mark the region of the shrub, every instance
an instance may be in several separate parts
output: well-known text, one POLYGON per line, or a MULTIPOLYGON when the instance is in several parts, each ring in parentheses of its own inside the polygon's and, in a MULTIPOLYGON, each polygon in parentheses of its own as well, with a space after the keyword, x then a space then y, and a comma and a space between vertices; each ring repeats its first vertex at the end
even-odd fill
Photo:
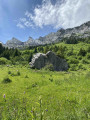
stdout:
POLYGON ((18 76, 20 76, 20 72, 18 70, 17 75, 18 76))
POLYGON ((0 65, 2 65, 10 63, 10 61, 3 57, 1 57, 0 60, 0 65))
POLYGON ((73 58, 72 58, 68 61, 70 65, 71 64, 78 64, 79 62, 77 59, 73 58))
POLYGON ((53 82, 53 78, 49 78, 50 81, 53 82))
POLYGON ((19 50, 17 49, 15 49, 13 55, 13 57, 18 56, 22 55, 21 54, 19 50))
POLYGON ((11 71, 8 71, 8 74, 11 74, 11 71))
POLYGON ((71 64, 73 65, 70 65, 70 69, 68 70, 72 71, 76 71, 77 70, 77 66, 75 64, 71 64))
POLYGON ((75 36, 74 38, 74 33, 72 33, 71 37, 67 38, 68 37, 64 38, 64 42, 67 44, 77 44, 78 42, 78 40, 75 36))
POLYGON ((33 55, 31 52, 28 59, 28 62, 31 62, 33 55))
POLYGON ((78 67, 78 69, 83 69, 83 65, 81 64, 79 64, 78 67))
POLYGON ((16 62, 22 63, 20 62, 24 61, 23 57, 19 56, 15 56, 14 59, 15 63, 16 62))
POLYGON ((88 51, 90 54, 90 47, 88 47, 87 49, 87 53, 88 51))
POLYGON ((82 63, 85 64, 89 64, 89 61, 86 59, 82 59, 82 63))
POLYGON ((69 52, 68 50, 67 56, 75 55, 74 54, 72 50, 71 49, 69 52))
POLYGON ((28 75, 25 75, 25 78, 29 78, 28 75))
POLYGON ((78 55, 85 56, 87 52, 85 52, 87 51, 82 48, 80 48, 78 55))
POLYGON ((82 56, 78 56, 78 59, 81 60, 82 58, 82 56))
POLYGON ((11 73, 11 76, 20 76, 20 72, 18 70, 17 73, 11 73))
POLYGON ((9 83, 13 81, 9 78, 7 77, 3 79, 2 83, 9 83))
POLYGON ((46 70, 54 71, 54 68, 52 64, 48 64, 43 68, 46 70))
POLYGON ((36 81, 33 85, 32 83, 32 87, 37 87, 37 83, 36 81))
POLYGON ((90 53, 87 53, 87 57, 86 55, 87 59, 90 59, 90 53))

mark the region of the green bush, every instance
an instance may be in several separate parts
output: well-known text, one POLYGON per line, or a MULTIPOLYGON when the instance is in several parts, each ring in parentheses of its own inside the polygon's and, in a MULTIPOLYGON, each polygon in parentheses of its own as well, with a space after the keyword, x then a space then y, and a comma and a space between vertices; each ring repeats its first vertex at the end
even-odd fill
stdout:
POLYGON ((78 56, 78 59, 81 60, 82 58, 82 56, 78 56))
POLYGON ((3 65, 11 63, 10 62, 10 61, 3 57, 1 57, 0 60, 0 65, 3 65))
POLYGON ((90 47, 88 47, 87 50, 88 53, 90 53, 90 47))
POLYGON ((28 75, 25 75, 25 78, 29 78, 28 75))
POLYGON ((50 81, 53 82, 53 78, 49 78, 50 81))
POLYGON ((70 71, 74 71, 78 70, 77 65, 73 64, 71 64, 69 69, 70 71))
POLYGON ((18 70, 17 75, 18 76, 20 76, 20 72, 18 70))
POLYGON ((78 64, 79 62, 79 60, 74 58, 70 58, 68 62, 70 63, 68 64, 78 64))
POLYGON ((20 62, 24 61, 23 57, 19 56, 15 56, 14 59, 16 63, 17 61, 20 62))
POLYGON ((85 56, 87 52, 86 51, 85 49, 81 48, 80 49, 78 55, 85 56))
POLYGON ((20 76, 21 74, 18 70, 17 73, 11 73, 11 76, 20 76))
POLYGON ((54 71, 54 68, 52 64, 48 64, 43 68, 46 70, 54 71))
POLYGON ((74 55, 73 51, 71 50, 67 52, 67 56, 69 56, 74 55))
POLYGON ((9 83, 13 81, 9 78, 7 77, 3 79, 2 83, 9 83))
POLYGON ((86 59, 82 59, 82 63, 85 64, 89 64, 89 61, 86 59))
POLYGON ((78 69, 83 69, 83 64, 79 64, 78 67, 78 69))
POLYGON ((11 71, 8 71, 8 74, 11 74, 11 71))
POLYGON ((87 59, 90 59, 90 53, 87 53, 87 57, 86 55, 87 59))

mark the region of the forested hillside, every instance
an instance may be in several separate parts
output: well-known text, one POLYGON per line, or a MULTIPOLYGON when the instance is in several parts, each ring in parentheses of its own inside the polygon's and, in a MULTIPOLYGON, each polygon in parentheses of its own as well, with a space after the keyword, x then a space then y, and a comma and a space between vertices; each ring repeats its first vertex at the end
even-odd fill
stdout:
MULTIPOLYGON (((67 39, 67 41, 59 42, 61 43, 47 45, 41 46, 31 46, 21 50, 12 48, 9 49, 4 47, 0 44, 0 64, 8 64, 8 62, 11 64, 21 64, 25 65, 29 64, 29 63, 31 60, 34 54, 37 53, 42 52, 40 53, 45 53, 49 51, 52 51, 56 53, 56 55, 57 55, 62 58, 66 59, 67 63, 68 61, 69 66, 69 70, 75 70, 84 69, 88 69, 90 62, 90 44, 85 42, 86 41, 87 41, 87 38, 85 41, 81 42, 80 40, 79 43, 75 43, 75 42, 74 40, 72 44, 69 40, 70 43, 69 44, 67 39), (6 59, 3 59, 4 58, 6 59)), ((88 39, 88 41, 89 43, 90 39, 88 39)))

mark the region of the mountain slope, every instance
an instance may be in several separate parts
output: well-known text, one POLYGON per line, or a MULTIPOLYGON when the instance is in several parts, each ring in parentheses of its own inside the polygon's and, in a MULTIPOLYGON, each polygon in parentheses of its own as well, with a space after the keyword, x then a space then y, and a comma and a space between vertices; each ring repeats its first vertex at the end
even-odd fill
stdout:
POLYGON ((27 46, 34 46, 47 44, 54 43, 58 42, 64 39, 65 38, 70 38, 72 35, 72 37, 76 37, 77 39, 80 38, 85 38, 90 37, 90 21, 87 22, 77 27, 65 29, 62 29, 62 28, 55 33, 51 33, 43 37, 39 37, 39 38, 35 40, 31 37, 29 37, 29 38, 26 42, 22 42, 16 39, 17 38, 12 38, 12 40, 6 41, 8 42, 4 45, 7 47, 12 48, 10 47, 19 48, 27 46))
POLYGON ((18 48, 23 47, 24 43, 17 39, 13 37, 12 39, 7 41, 5 45, 5 47, 14 48, 18 48))

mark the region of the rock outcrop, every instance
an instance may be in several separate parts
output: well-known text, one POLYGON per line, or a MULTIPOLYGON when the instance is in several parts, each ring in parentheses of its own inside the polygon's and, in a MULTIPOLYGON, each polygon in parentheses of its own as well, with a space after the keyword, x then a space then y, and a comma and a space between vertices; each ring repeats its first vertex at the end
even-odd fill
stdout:
POLYGON ((65 59, 61 58, 59 58, 59 57, 54 54, 56 53, 54 53, 50 51, 45 54, 41 53, 39 53, 35 54, 33 57, 31 62, 29 63, 31 68, 33 68, 40 69, 44 67, 48 64, 52 64, 55 71, 66 71, 68 69, 68 65, 65 59))
POLYGON ((12 38, 11 40, 7 41, 7 42, 4 46, 11 48, 22 48, 28 46, 35 46, 48 44, 55 43, 62 41, 64 39, 71 38, 69 37, 74 37, 78 39, 81 38, 90 38, 90 21, 87 22, 79 26, 73 28, 63 29, 62 28, 56 32, 55 33, 53 32, 43 37, 39 37, 38 39, 32 39, 34 38, 30 37, 29 38, 26 42, 22 42, 16 39, 17 38, 12 38))
POLYGON ((22 48, 24 45, 24 43, 17 39, 13 37, 10 41, 9 39, 4 46, 10 48, 22 48))

